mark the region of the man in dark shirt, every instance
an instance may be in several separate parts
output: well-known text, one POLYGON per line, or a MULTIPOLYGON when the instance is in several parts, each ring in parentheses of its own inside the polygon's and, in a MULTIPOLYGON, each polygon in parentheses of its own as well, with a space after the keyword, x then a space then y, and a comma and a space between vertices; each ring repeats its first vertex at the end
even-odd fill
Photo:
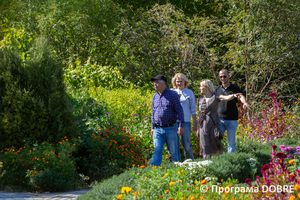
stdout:
POLYGON ((154 84, 155 89, 157 93, 153 95, 152 102, 152 112, 151 135, 153 136, 154 150, 151 161, 151 166, 157 166, 161 165, 162 159, 163 149, 164 143, 166 143, 169 151, 169 158, 170 162, 178 161, 177 149, 179 148, 177 143, 178 137, 184 133, 183 125, 184 123, 184 116, 182 107, 180 103, 179 97, 177 93, 167 88, 167 79, 162 75, 158 75, 155 77, 151 78, 151 80, 154 84), (178 119, 179 123, 176 123, 178 119))
MULTIPOLYGON (((223 133, 226 129, 227 131, 228 147, 228 153, 236 152, 235 137, 236 129, 238 125, 238 110, 236 104, 238 102, 237 99, 234 99, 230 101, 220 101, 218 110, 221 121, 221 126, 223 133)), ((223 69, 219 72, 219 77, 222 83, 223 84, 215 88, 215 92, 216 92, 223 95, 228 95, 238 93, 242 93, 240 88, 236 85, 229 82, 230 75, 228 71, 229 70, 223 69)), ((250 109, 249 105, 243 95, 239 95, 239 100, 243 103, 243 107, 245 108, 249 108, 250 109)))

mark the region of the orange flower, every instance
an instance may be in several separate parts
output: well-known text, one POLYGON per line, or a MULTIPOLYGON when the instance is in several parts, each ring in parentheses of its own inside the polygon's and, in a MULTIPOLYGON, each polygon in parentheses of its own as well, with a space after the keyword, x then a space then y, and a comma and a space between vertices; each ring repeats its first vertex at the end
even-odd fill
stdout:
POLYGON ((290 163, 288 164, 292 164, 296 161, 292 160, 287 161, 290 163))
POLYGON ((168 194, 169 192, 169 190, 165 190, 165 193, 168 194))
POLYGON ((208 180, 204 179, 201 181, 201 185, 203 185, 207 183, 207 181, 208 180))
POLYGON ((289 177, 292 178, 296 175, 294 174, 290 174, 289 177))
POLYGON ((296 191, 299 191, 300 189, 300 185, 298 184, 297 183, 294 187, 295 192, 296 191))
POLYGON ((119 194, 121 195, 118 195, 117 200, 121 200, 119 199, 123 198, 123 194, 119 194))
POLYGON ((295 200, 296 199, 295 196, 291 196, 290 195, 289 200, 295 200))

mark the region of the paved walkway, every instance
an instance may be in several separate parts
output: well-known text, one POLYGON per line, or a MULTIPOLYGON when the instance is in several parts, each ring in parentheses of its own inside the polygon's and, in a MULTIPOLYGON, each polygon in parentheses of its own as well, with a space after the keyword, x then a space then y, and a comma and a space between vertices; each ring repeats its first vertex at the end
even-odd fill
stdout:
POLYGON ((73 191, 61 193, 52 193, 48 192, 42 193, 36 193, 16 192, 10 192, 0 191, 0 200, 44 200, 48 199, 55 200, 69 200, 69 199, 73 200, 78 199, 76 198, 82 194, 84 194, 89 190, 80 190, 78 191, 73 191))

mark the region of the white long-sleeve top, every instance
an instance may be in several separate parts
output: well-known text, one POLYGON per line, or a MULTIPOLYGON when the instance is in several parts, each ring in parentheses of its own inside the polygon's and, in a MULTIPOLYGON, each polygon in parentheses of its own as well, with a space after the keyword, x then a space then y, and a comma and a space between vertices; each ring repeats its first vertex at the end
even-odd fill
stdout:
POLYGON ((184 112, 184 121, 187 122, 191 122, 191 116, 194 114, 196 114, 196 100, 194 94, 191 89, 186 88, 182 89, 183 90, 177 89, 172 88, 172 90, 176 91, 180 97, 180 102, 184 112))

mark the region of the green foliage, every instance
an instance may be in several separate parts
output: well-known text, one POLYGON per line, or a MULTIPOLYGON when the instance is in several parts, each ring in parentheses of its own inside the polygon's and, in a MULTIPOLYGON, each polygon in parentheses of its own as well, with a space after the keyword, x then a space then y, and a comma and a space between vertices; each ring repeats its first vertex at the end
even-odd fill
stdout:
POLYGON ((298 140, 293 139, 295 138, 279 138, 275 140, 273 140, 271 141, 266 144, 270 150, 272 147, 272 145, 276 145, 278 146, 282 145, 295 147, 296 146, 300 146, 300 141, 298 140))
POLYGON ((298 45, 299 41, 298 35, 299 25, 299 11, 300 6, 299 1, 295 0, 282 1, 280 0, 251 0, 239 1, 231 0, 229 4, 230 5, 228 22, 224 28, 224 34, 233 39, 226 44, 228 50, 223 59, 223 63, 226 68, 235 72, 236 80, 245 86, 246 94, 248 95, 247 99, 250 100, 250 95, 255 100, 265 98, 271 90, 271 85, 275 88, 280 97, 291 98, 295 99, 295 95, 299 96, 298 92, 299 90, 298 78, 300 73, 299 68, 299 49, 298 45))
POLYGON ((190 1, 182 0, 163 0, 156 2, 158 1, 147 1, 145 4, 145 1, 141 0, 132 1, 128 0, 115 0, 124 8, 130 7, 134 11, 135 11, 139 9, 144 8, 144 9, 153 7, 154 5, 158 3, 161 5, 165 4, 170 3, 176 7, 177 8, 183 10, 184 13, 189 16, 197 15, 201 16, 218 17, 223 17, 225 14, 228 8, 228 1, 222 0, 215 0, 211 1, 201 0, 188 0, 190 1))
POLYGON ((192 81, 191 88, 196 88, 196 84, 204 77, 214 79, 214 65, 216 57, 215 52, 211 47, 216 44, 216 40, 219 36, 218 29, 218 22, 208 18, 202 18, 195 16, 190 18, 184 15, 182 11, 178 10, 170 3, 165 5, 156 5, 146 11, 139 11, 133 17, 138 23, 130 20, 126 20, 120 25, 122 29, 122 37, 126 38, 126 42, 122 43, 116 57, 120 67, 121 72, 126 76, 124 77, 138 86, 143 86, 152 87, 150 79, 153 75, 160 73, 165 75, 170 79, 176 72, 184 72, 192 81))
POLYGON ((85 200, 83 199, 90 200, 96 200, 101 199, 106 200, 110 200, 114 198, 114 196, 118 195, 121 188, 120 187, 125 185, 132 188, 135 183, 134 179, 132 177, 131 173, 134 169, 130 170, 127 170, 123 173, 119 175, 115 175, 107 179, 102 182, 96 182, 93 187, 94 188, 85 194, 78 197, 78 200, 85 200))
POLYGON ((2 139, 0 143, 0 148, 3 149, 7 147, 14 146, 19 149, 24 138, 32 144, 36 142, 40 143, 46 141, 55 143, 65 136, 71 137, 76 134, 76 130, 73 125, 74 119, 66 97, 65 88, 63 81, 63 71, 62 66, 55 61, 51 56, 47 46, 47 42, 40 38, 29 51, 30 57, 27 61, 23 61, 16 55, 5 49, 0 51, 1 62, 0 67, 1 74, 0 79, 1 84, 0 111, 0 118, 2 139))
POLYGON ((119 88, 123 88, 130 85, 127 81, 123 80, 122 77, 121 73, 115 68, 108 66, 103 66, 88 64, 84 64, 86 65, 78 65, 77 67, 73 67, 72 65, 65 69, 66 73, 65 81, 67 82, 70 87, 80 88, 85 87, 102 87, 108 89, 119 88))
MULTIPOLYGON (((260 170, 262 166, 269 163, 271 159, 271 155, 270 153, 272 150, 272 145, 274 145, 278 146, 283 145, 293 147, 300 146, 300 142, 299 141, 292 138, 277 138, 279 139, 272 140, 267 143, 262 144, 262 143, 256 141, 248 140, 242 140, 238 139, 236 143, 237 143, 236 150, 240 153, 249 153, 253 154, 256 159, 257 175, 262 176, 261 172, 260 170)), ((277 152, 281 152, 278 150, 277 148, 277 152)))
POLYGON ((76 121, 74 122, 77 127, 78 125, 78 127, 80 131, 80 135, 86 135, 93 134, 99 129, 110 125, 111 119, 111 113, 107 112, 106 108, 106 104, 103 100, 101 103, 96 101, 90 97, 86 95, 86 93, 79 90, 76 90, 76 94, 72 94, 71 104, 73 108, 73 113, 75 117, 76 121))
MULTIPOLYGON (((32 147, 27 141, 21 148, 17 149, 13 147, 2 150, 0 155, 0 159, 3 163, 3 170, 1 175, 0 182, 1 188, 18 186, 23 188, 27 188, 31 190, 48 191, 47 186, 51 187, 60 182, 64 179, 66 179, 74 183, 75 173, 75 161, 71 154, 75 149, 77 141, 75 141, 76 143, 71 142, 68 138, 62 138, 62 141, 55 145, 55 144, 45 142, 40 144, 41 145, 36 144, 32 147), (55 171, 64 176, 56 183, 51 183, 48 179, 48 185, 45 185, 47 182, 42 182, 41 178, 50 174, 48 173, 55 171), (45 174, 43 172, 48 169, 45 174), (39 176, 36 178, 34 177, 39 176)), ((64 191, 64 187, 60 188, 56 188, 60 191, 64 191)), ((67 184, 66 187, 70 187, 67 184)))
MULTIPOLYGON (((80 200, 89 199, 95 199, 99 198, 104 199, 127 199, 171 199, 169 198, 176 199, 197 199, 197 198, 217 199, 223 191, 219 193, 210 189, 212 185, 219 185, 224 188, 228 186, 236 187, 236 186, 240 187, 242 185, 237 185, 237 180, 230 178, 226 181, 221 180, 221 183, 216 181, 215 177, 207 177, 203 180, 204 172, 203 174, 204 168, 194 167, 195 171, 199 170, 199 177, 192 180, 190 176, 191 171, 182 167, 177 166, 172 163, 158 167, 133 168, 119 176, 113 177, 109 179, 95 185, 93 189, 86 194, 79 197, 80 200), (206 188, 205 192, 202 191, 206 188), (125 188, 128 192, 125 192, 125 188)), ((243 197, 243 194, 226 194, 227 199, 233 199, 233 197, 243 197)), ((249 196, 245 194, 244 197, 249 196)))
POLYGON ((136 138, 132 136, 122 128, 113 124, 111 117, 110 119, 111 114, 106 108, 105 103, 99 103, 94 99, 79 92, 73 95, 72 103, 74 110, 74 114, 76 118, 75 126, 79 126, 80 131, 81 145, 78 147, 75 156, 80 159, 77 162, 79 172, 89 177, 91 181, 100 180, 109 177, 115 174, 118 174, 133 165, 141 165, 145 163, 143 154, 144 152, 144 148, 136 138))
POLYGON ((30 177, 30 182, 28 183, 32 186, 31 187, 38 191, 43 191, 56 192, 67 191, 73 189, 73 181, 65 176, 62 172, 52 169, 47 169, 33 177, 30 177))
POLYGON ((112 37, 117 33, 114 30, 122 15, 122 11, 119 6, 110 0, 89 0, 83 1, 77 0, 73 1, 63 0, 56 1, 56 0, 13 0, 3 6, 1 18, 3 40, 2 44, 9 45, 23 52, 24 48, 26 49, 26 42, 25 38, 31 40, 38 36, 42 35, 48 39, 53 49, 52 53, 55 54, 60 61, 64 61, 65 63, 84 62, 91 59, 104 65, 108 63, 108 59, 112 57, 116 52, 115 45, 118 41, 116 37, 112 37), (20 35, 13 37, 14 32, 21 31, 26 37, 20 35))
POLYGON ((243 182, 246 178, 251 178, 251 168, 247 159, 252 158, 257 159, 250 152, 248 153, 225 153, 211 159, 213 163, 207 167, 206 174, 208 176, 214 176, 218 177, 219 180, 222 179, 226 180, 231 177, 238 180, 239 182, 243 182))
MULTIPOLYGON (((151 102, 154 91, 148 90, 142 90, 131 87, 125 88, 116 89, 112 90, 100 87, 96 88, 89 88, 89 92, 91 97, 97 100, 101 99, 107 103, 107 108, 112 114, 112 118, 115 120, 116 124, 124 126, 124 128, 128 129, 132 126, 137 128, 139 126, 144 125, 143 122, 150 123, 151 111, 151 102)), ((141 132, 136 133, 141 135, 141 132)), ((130 130, 135 132, 137 130, 130 130)))
MULTIPOLYGON (((261 150, 266 149, 267 144, 263 144, 257 141, 247 140, 245 140, 237 139, 236 144, 236 151, 239 153, 248 153, 257 151, 261 150)), ((268 146, 267 150, 268 149, 270 152, 271 148, 268 146)))
MULTIPOLYGON (((132 87, 115 89, 108 89, 100 87, 96 88, 89 88, 89 95, 97 101, 101 101, 105 102, 105 107, 110 115, 109 116, 113 121, 116 125, 124 127, 124 129, 130 133, 142 143, 145 149, 144 155, 148 160, 152 154, 153 148, 153 142, 152 138, 150 134, 151 128, 151 102, 154 91, 137 89, 132 87)), ((74 90, 71 92, 75 92, 74 90)))

